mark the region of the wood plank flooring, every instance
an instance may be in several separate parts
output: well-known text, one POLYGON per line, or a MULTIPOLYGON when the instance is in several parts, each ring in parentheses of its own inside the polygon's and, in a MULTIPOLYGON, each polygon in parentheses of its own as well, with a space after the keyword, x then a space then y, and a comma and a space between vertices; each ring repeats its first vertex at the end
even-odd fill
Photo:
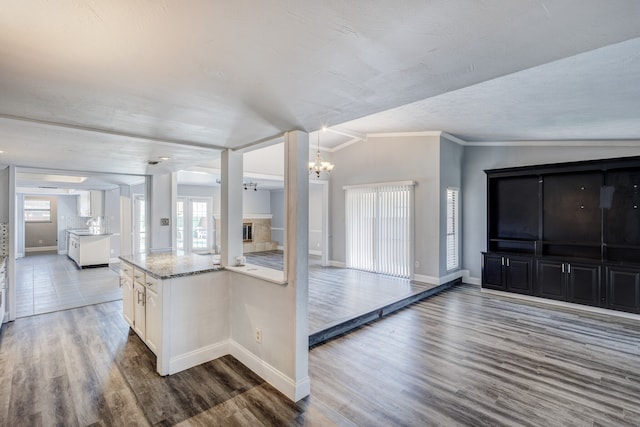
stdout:
MULTIPOLYGON (((397 301, 432 289, 435 285, 419 283, 413 283, 409 280, 400 278, 351 269, 321 266, 321 257, 309 255, 309 334, 313 335, 337 324, 373 311, 397 301)), ((245 254, 249 263, 282 270, 282 251, 266 251, 261 252, 245 254)))
POLYGON ((292 425, 397 426, 453 425, 528 426, 584 425, 640 426, 640 322, 507 299, 481 293, 477 286, 460 285, 309 351, 312 395, 295 405, 231 357, 225 357, 169 377, 161 378, 153 370, 153 356, 122 319, 120 301, 20 319, 3 327, 0 339, 0 426, 38 425, 105 425, 112 426, 155 425, 205 426, 215 425, 282 426, 292 425))

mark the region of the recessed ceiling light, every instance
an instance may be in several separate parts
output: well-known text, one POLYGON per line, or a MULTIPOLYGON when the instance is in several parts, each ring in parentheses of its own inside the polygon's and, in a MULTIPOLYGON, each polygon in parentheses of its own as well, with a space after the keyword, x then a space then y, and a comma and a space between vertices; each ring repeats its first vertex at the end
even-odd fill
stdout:
POLYGON ((83 176, 58 175, 52 174, 44 174, 32 173, 20 172, 15 175, 18 180, 31 181, 61 182, 68 183, 82 183, 88 178, 83 176))
POLYGON ((163 161, 170 160, 171 158, 172 157, 164 156, 159 156, 158 158, 163 161))
POLYGON ((147 164, 152 165, 156 165, 160 163, 159 161, 154 160, 151 160, 147 161, 147 164))

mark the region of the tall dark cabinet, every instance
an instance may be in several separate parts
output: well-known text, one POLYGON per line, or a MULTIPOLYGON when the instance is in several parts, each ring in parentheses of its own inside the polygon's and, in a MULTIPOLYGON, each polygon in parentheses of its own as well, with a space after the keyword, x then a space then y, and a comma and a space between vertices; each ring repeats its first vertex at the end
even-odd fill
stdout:
POLYGON ((486 288, 636 313, 640 313, 640 157, 625 158, 487 170, 487 251, 482 254, 482 285, 486 288))

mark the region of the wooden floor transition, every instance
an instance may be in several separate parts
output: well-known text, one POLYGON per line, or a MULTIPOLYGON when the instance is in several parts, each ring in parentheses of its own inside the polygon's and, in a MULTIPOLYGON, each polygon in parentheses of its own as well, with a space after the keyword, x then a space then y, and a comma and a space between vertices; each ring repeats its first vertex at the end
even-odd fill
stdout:
POLYGON ((105 425, 114 426, 159 425, 204 426, 216 425, 279 426, 383 426, 468 425, 473 426, 640 425, 640 325, 638 321, 506 299, 481 293, 477 286, 460 285, 311 350, 309 365, 312 395, 295 405, 231 357, 225 357, 168 377, 159 377, 153 370, 153 355, 123 321, 119 301, 20 319, 3 327, 0 343, 0 425, 105 425))

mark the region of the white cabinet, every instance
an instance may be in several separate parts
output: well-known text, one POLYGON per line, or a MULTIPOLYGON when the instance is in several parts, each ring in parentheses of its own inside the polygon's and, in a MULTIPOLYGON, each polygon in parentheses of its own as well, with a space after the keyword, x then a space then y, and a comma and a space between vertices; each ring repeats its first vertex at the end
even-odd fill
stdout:
POLYGON ((120 284, 122 289, 123 295, 122 302, 123 300, 123 317, 132 328, 134 324, 134 292, 133 281, 132 276, 127 274, 121 270, 120 277, 120 284))
POLYGON ((146 337, 146 288, 141 284, 137 282, 134 282, 133 294, 134 298, 134 320, 133 329, 140 337, 144 342, 146 337))
POLYGON ((158 354, 161 338, 161 297, 162 282, 148 275, 143 271, 122 261, 120 269, 121 285, 123 292, 123 316, 137 335, 141 338, 154 354, 158 354))
POLYGON ((69 233, 68 236, 68 256, 78 264, 79 259, 80 247, 80 241, 79 236, 69 233))
POLYGON ((149 348, 156 354, 159 345, 160 337, 160 307, 158 294, 147 287, 146 292, 146 334, 145 341, 149 348))
POLYGON ((109 264, 111 244, 111 235, 107 234, 99 235, 93 235, 87 234, 79 235, 69 231, 68 244, 68 256, 80 267, 95 265, 105 265, 109 264))
POLYGON ((77 204, 78 208, 78 216, 83 217, 96 217, 103 216, 103 200, 104 196, 103 191, 97 190, 93 190, 91 191, 81 191, 79 192, 77 204))

